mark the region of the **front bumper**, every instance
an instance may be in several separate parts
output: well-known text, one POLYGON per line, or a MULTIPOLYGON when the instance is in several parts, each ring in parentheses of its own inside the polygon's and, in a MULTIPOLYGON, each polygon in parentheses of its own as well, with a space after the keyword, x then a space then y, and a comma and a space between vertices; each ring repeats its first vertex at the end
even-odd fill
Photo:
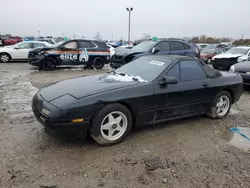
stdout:
POLYGON ((33 66, 39 66, 41 61, 43 61, 45 57, 44 55, 38 55, 34 57, 28 57, 28 63, 33 66))
POLYGON ((242 74, 240 73, 241 76, 243 80, 243 84, 246 85, 250 85, 250 75, 248 74, 242 74))
POLYGON ((33 97, 32 104, 32 109, 34 114, 36 118, 45 128, 46 132, 54 136, 60 136, 74 138, 86 138, 87 132, 89 128, 90 123, 89 121, 85 121, 82 123, 72 123, 72 119, 65 119, 64 120, 62 111, 58 107, 54 106, 43 99, 39 92, 33 97), (55 113, 54 117, 49 117, 42 113, 42 111, 43 107, 52 113, 55 112, 55 113))

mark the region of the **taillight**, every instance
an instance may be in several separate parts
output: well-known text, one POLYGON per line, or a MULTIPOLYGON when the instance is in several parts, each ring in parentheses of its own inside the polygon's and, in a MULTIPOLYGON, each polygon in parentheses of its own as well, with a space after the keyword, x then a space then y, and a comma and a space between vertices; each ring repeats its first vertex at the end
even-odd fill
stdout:
POLYGON ((198 58, 202 57, 200 55, 200 50, 196 49, 196 57, 198 58))
POLYGON ((108 51, 109 54, 111 52, 109 48, 108 51))

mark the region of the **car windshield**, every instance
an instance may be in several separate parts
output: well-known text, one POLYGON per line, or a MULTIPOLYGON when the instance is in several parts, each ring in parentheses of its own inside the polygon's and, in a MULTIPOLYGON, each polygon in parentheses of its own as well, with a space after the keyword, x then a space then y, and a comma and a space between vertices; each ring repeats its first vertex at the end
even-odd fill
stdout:
POLYGON ((226 53, 229 54, 238 54, 247 55, 248 51, 249 53, 250 48, 244 48, 237 47, 229 49, 226 53))
POLYGON ((215 48, 204 48, 201 52, 201 53, 212 54, 215 52, 215 48))
POLYGON ((156 42, 152 41, 145 41, 143 42, 142 42, 139 44, 133 47, 132 50, 140 51, 144 51, 145 52, 149 50, 154 46, 155 46, 156 42))
POLYGON ((57 47, 64 43, 66 41, 61 41, 53 45, 51 46, 55 48, 57 47))
POLYGON ((169 65, 172 61, 173 60, 161 57, 149 57, 145 56, 137 59, 115 70, 117 74, 121 73, 123 75, 127 75, 132 76, 136 78, 140 78, 145 81, 152 81, 156 79, 169 65))
POLYGON ((207 46, 203 49, 214 49, 219 45, 215 44, 211 44, 207 46))

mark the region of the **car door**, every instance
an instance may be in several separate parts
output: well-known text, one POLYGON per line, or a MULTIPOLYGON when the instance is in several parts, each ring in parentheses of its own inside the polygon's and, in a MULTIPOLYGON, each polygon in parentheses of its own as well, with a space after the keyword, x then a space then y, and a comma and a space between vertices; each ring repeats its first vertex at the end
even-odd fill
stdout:
POLYGON ((79 52, 79 56, 78 60, 79 64, 87 65, 92 63, 90 62, 93 60, 93 56, 90 54, 94 54, 90 52, 96 52, 97 49, 99 49, 95 44, 90 41, 83 40, 79 40, 78 43, 79 52))
POLYGON ((28 54, 31 49, 32 51, 32 43, 28 42, 23 43, 19 44, 14 47, 12 52, 11 54, 13 59, 26 59, 28 58, 28 54))
POLYGON ((78 62, 79 51, 77 47, 77 41, 73 40, 74 41, 70 41, 66 43, 58 48, 59 51, 57 52, 60 54, 59 58, 60 58, 62 66, 63 65, 76 65, 80 64, 78 62))
POLYGON ((174 65, 164 76, 167 78, 170 77, 175 77, 179 83, 175 84, 170 84, 163 86, 157 84, 154 86, 155 90, 155 95, 157 98, 157 106, 156 110, 157 114, 157 120, 160 121, 171 118, 183 117, 187 116, 201 113, 205 111, 207 103, 209 102, 209 90, 207 86, 207 77, 203 69, 199 63, 195 60, 182 60, 174 65))
POLYGON ((165 55, 170 54, 170 45, 169 41, 163 41, 165 42, 161 42, 156 45, 155 48, 158 52, 156 53, 159 54, 165 55))
POLYGON ((38 48, 45 48, 46 46, 42 43, 33 43, 33 49, 38 48))
POLYGON ((183 43, 179 41, 171 41, 170 44, 170 51, 171 49, 170 54, 173 55, 190 55, 189 51, 190 47, 189 47, 183 43))

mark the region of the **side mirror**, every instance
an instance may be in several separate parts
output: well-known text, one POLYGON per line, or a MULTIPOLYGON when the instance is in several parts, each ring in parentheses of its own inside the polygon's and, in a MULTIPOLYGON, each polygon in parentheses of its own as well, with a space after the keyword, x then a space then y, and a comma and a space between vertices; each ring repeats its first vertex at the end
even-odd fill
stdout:
POLYGON ((154 54, 160 51, 158 50, 160 49, 158 49, 154 47, 152 49, 152 54, 154 54))
POLYGON ((21 49, 18 47, 14 47, 14 49, 21 49))
POLYGON ((178 82, 178 80, 174 77, 163 77, 159 83, 159 85, 175 84, 179 83, 178 82))

